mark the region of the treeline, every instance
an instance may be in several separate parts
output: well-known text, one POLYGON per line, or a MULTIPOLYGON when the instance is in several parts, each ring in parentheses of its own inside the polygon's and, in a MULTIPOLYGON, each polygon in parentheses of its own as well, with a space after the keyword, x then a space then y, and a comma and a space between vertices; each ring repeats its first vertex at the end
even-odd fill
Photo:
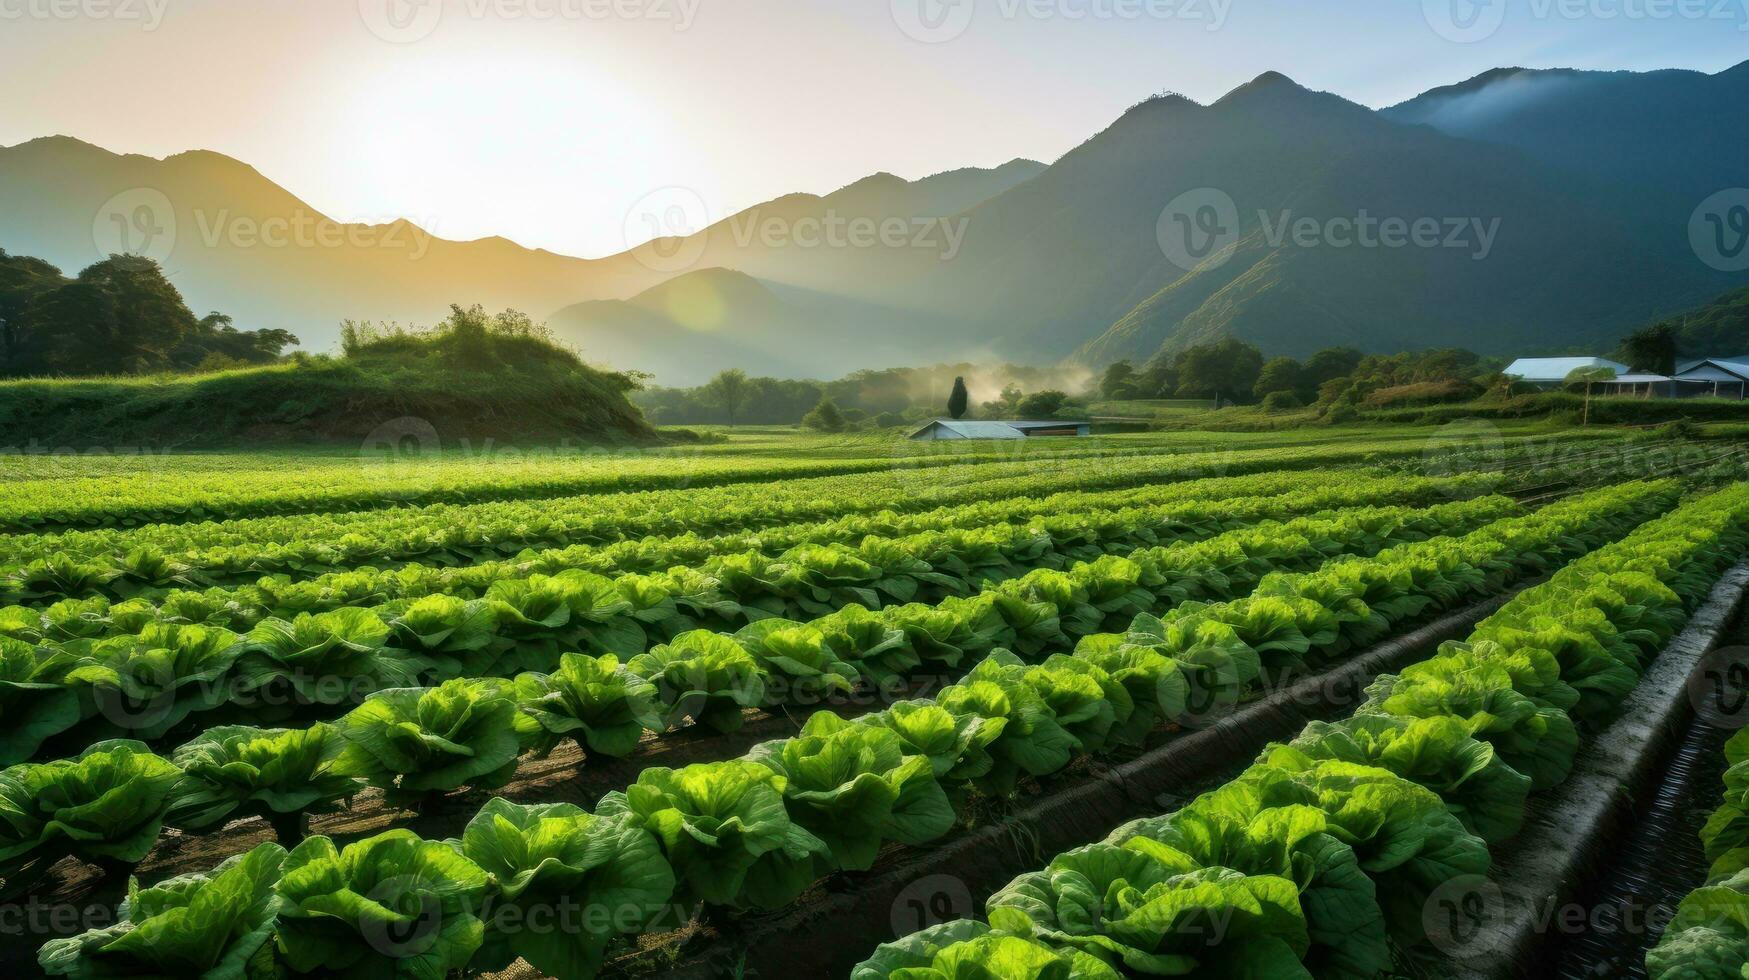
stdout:
POLYGON ((1499 371, 1505 361, 1456 348, 1371 356, 1349 347, 1325 348, 1302 361, 1289 357, 1266 359, 1259 347, 1231 338, 1156 357, 1138 370, 1130 361, 1119 361, 1107 367, 1098 386, 1102 397, 1115 400, 1182 398, 1213 399, 1219 405, 1260 403, 1268 410, 1281 412, 1315 405, 1322 413, 1346 414, 1350 408, 1436 403, 1468 400, 1504 383, 1499 371))
POLYGON ((836 381, 792 380, 749 376, 738 370, 723 371, 705 385, 691 388, 652 387, 634 394, 633 400, 653 423, 669 425, 708 424, 806 424, 823 431, 883 428, 943 415, 957 379, 965 379, 974 418, 1053 417, 1078 405, 1072 394, 1086 391, 1092 378, 1083 368, 1038 368, 1015 365, 985 366, 962 363, 921 367, 855 371, 836 381))
POLYGON ((237 330, 229 316, 216 312, 197 318, 153 259, 116 254, 68 278, 53 264, 38 258, 11 255, 0 248, 0 377, 131 375, 168 371, 206 371, 275 361, 298 339, 286 330, 237 330))

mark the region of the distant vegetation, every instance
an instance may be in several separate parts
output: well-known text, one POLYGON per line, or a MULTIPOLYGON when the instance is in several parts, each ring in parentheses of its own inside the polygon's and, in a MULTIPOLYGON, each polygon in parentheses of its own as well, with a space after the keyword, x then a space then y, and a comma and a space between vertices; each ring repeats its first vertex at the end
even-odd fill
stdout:
POLYGON ((198 319, 153 259, 119 254, 97 263, 68 280, 57 267, 41 259, 10 255, 0 248, 0 377, 124 375, 167 371, 216 370, 275 361, 298 339, 286 330, 236 330, 229 316, 216 312, 198 319))
POLYGON ((444 446, 459 440, 621 442, 653 439, 655 434, 626 396, 639 382, 632 376, 597 371, 551 340, 539 326, 514 310, 496 315, 457 306, 443 322, 427 330, 348 322, 341 357, 298 355, 282 364, 193 375, 0 382, 0 447, 204 447, 269 442, 361 444, 390 426, 433 436, 444 446))
POLYGON ((889 427, 954 414, 956 381, 965 384, 964 415, 976 418, 1053 418, 1061 412, 1076 414, 1084 405, 1074 396, 1089 392, 1094 377, 1080 367, 1038 368, 1010 365, 985 366, 963 363, 922 367, 856 371, 834 381, 794 380, 748 376, 740 370, 722 371, 706 384, 692 388, 651 387, 631 396, 655 424, 721 424, 838 425, 824 431, 847 431, 889 427), (832 410, 813 414, 828 403, 832 410))

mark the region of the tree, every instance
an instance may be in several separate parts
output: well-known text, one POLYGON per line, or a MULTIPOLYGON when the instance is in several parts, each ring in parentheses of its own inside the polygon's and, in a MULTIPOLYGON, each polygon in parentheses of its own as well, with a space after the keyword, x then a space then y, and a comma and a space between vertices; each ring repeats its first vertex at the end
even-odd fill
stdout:
POLYGON ((997 400, 983 404, 986 415, 1010 415, 1018 411, 1025 396, 1020 387, 1012 382, 1008 382, 1001 390, 997 400))
POLYGON ((1319 350, 1308 358, 1303 367, 1305 385, 1310 389, 1316 389, 1329 380, 1350 375, 1356 370, 1364 356, 1360 351, 1346 346, 1319 350))
POLYGON ((86 375, 146 372, 170 367, 169 352, 198 322, 154 261, 144 257, 116 255, 84 269, 74 281, 35 298, 20 317, 23 345, 37 368, 60 374, 86 375))
POLYGON ((836 433, 844 431, 846 425, 845 420, 833 402, 828 398, 823 398, 814 408, 803 417, 801 424, 805 427, 819 432, 836 433))
POLYGON ((1677 351, 1677 341, 1676 330, 1670 324, 1655 324, 1634 332, 1622 341, 1621 352, 1625 360, 1635 369, 1668 376, 1674 374, 1677 351))
POLYGON ((11 256, 0 248, 0 375, 24 372, 25 347, 22 318, 27 307, 40 296, 69 283, 58 268, 43 260, 27 256, 11 256))
POLYGON ((1573 369, 1565 378, 1566 384, 1583 384, 1585 395, 1582 425, 1589 425, 1589 409, 1593 384, 1614 380, 1617 376, 1615 369, 1604 366, 1587 366, 1573 369))
POLYGON ((1183 352, 1178 365, 1181 392, 1193 396, 1212 396, 1219 407, 1224 395, 1236 398, 1242 393, 1248 393, 1256 386, 1263 364, 1262 352, 1254 346, 1232 337, 1216 343, 1191 347, 1183 352))
POLYGON ((1278 357, 1271 360, 1264 365, 1253 388, 1253 393, 1260 399, 1272 394, 1282 392, 1295 393, 1301 390, 1304 385, 1304 371, 1299 362, 1289 357, 1278 357))
POLYGON ((723 410, 731 427, 735 425, 737 417, 749 394, 749 379, 742 369, 728 369, 717 374, 705 387, 705 394, 711 401, 723 410))
POLYGON ((1129 360, 1120 360, 1108 366, 1100 382, 1100 390, 1105 399, 1122 400, 1134 398, 1137 394, 1136 384, 1137 378, 1136 371, 1129 360))
POLYGON ((1147 398, 1164 398, 1175 392, 1179 386, 1178 365, 1182 355, 1169 355, 1163 352, 1152 357, 1138 377, 1137 389, 1139 396, 1147 398))
POLYGON ((949 399, 947 409, 950 417, 957 420, 963 418, 967 411, 969 402, 969 394, 963 377, 956 377, 953 386, 949 399))
POLYGON ((1017 407, 1019 414, 1026 419, 1049 420, 1070 401, 1068 395, 1062 391, 1046 390, 1031 394, 1022 399, 1017 407))

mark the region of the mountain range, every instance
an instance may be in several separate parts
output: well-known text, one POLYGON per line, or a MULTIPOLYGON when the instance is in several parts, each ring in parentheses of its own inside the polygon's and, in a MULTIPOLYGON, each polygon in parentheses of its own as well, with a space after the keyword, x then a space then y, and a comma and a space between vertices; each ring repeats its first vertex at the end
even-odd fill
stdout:
POLYGON ((1205 106, 1175 95, 1149 98, 1050 165, 1023 160, 909 181, 880 173, 823 196, 795 193, 740 212, 701 231, 597 259, 572 258, 496 239, 445 241, 407 222, 372 227, 333 222, 244 163, 204 150, 153 160, 57 136, 0 149, 0 247, 77 270, 117 243, 157 256, 197 311, 224 310, 242 327, 289 328, 316 350, 330 346, 343 318, 432 323, 454 302, 529 311, 593 361, 653 373, 660 384, 694 384, 725 366, 778 376, 838 376, 858 368, 967 359, 1103 365, 1231 336, 1294 356, 1341 343, 1377 352, 1453 345, 1496 354, 1611 347, 1626 330, 1749 282, 1724 237, 1717 252, 1691 236, 1707 200, 1724 235, 1749 189, 1749 62, 1719 73, 1499 69, 1377 111, 1268 73, 1205 106))

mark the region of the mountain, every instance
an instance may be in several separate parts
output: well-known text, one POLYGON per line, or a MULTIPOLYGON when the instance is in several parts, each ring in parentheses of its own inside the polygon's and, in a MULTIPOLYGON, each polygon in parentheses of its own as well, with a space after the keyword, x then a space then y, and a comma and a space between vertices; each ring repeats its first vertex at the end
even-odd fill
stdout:
POLYGON ((624 300, 687 271, 726 265, 802 288, 829 292, 841 286, 877 296, 880 291, 847 268, 866 264, 871 248, 808 247, 790 240, 813 225, 900 217, 917 224, 959 211, 1031 177, 1043 165, 1019 160, 991 170, 965 169, 911 181, 880 173, 824 196, 794 194, 739 212, 684 240, 657 242, 651 247, 591 261, 523 247, 499 237, 467 242, 448 241, 406 222, 375 226, 337 223, 239 160, 201 150, 161 159, 117 154, 65 136, 0 148, 0 212, 7 215, 0 248, 49 260, 71 274, 113 251, 130 250, 157 257, 194 309, 227 311, 243 329, 274 327, 290 330, 317 351, 331 345, 344 318, 431 323, 457 302, 523 310, 539 318, 584 300, 624 300), (661 251, 673 248, 689 261, 679 267, 664 261, 661 251))
POLYGON ((1106 133, 1077 152, 1104 163, 1075 184, 1151 189, 1139 215, 1101 214, 1093 224, 1112 239, 1148 237, 1166 197, 1200 188, 1219 189, 1238 223, 1230 247, 1186 271, 1163 260, 1133 268, 1158 285, 1074 353, 1077 360, 1096 365, 1232 336, 1256 343, 1272 354, 1302 355, 1338 343, 1376 352, 1454 344, 1494 354, 1535 346, 1611 340, 1663 309, 1717 293, 1724 281, 1688 250, 1688 210, 1626 220, 1617 203, 1632 193, 1623 187, 1607 198, 1576 188, 1565 174, 1517 149, 1448 135, 1427 126, 1400 124, 1381 114, 1268 74, 1207 107, 1179 101, 1136 109, 1112 131, 1126 134, 1120 146, 1106 133), (1386 243, 1377 224, 1371 248, 1358 240, 1361 218, 1430 223, 1426 248, 1403 236, 1386 243))
POLYGON ((1655 325, 1668 325, 1674 332, 1678 362, 1706 357, 1717 357, 1738 360, 1749 360, 1749 287, 1728 293, 1699 308, 1661 319, 1655 325))
POLYGON ((1438 88, 1381 112, 1392 121, 1429 126, 1451 135, 1512 146, 1575 177, 1617 187, 1633 187, 1641 204, 1694 207, 1709 195, 1726 188, 1749 185, 1749 61, 1715 75, 1675 69, 1642 73, 1507 68, 1490 71, 1458 84, 1438 88))
POLYGON ((165 266, 194 307, 235 313, 241 327, 287 327, 320 349, 342 317, 431 322, 453 302, 515 307, 545 319, 589 360, 654 373, 659 384, 689 384, 729 365, 771 375, 833 377, 864 367, 976 359, 1099 366, 1234 336, 1281 355, 1341 344, 1384 352, 1457 344, 1495 355, 1577 347, 1607 350, 1629 330, 1749 283, 1729 236, 1736 211, 1712 215, 1717 247, 1693 231, 1699 201, 1723 188, 1749 186, 1749 62, 1724 72, 1620 73, 1500 69, 1377 112, 1269 72, 1206 106, 1175 95, 1145 100, 1050 165, 1023 160, 909 181, 879 173, 824 195, 791 194, 715 220, 701 232, 589 261, 523 248, 501 239, 443 242, 406 225, 343 229, 340 244, 283 249, 234 241, 230 227, 312 210, 244 164, 207 152, 156 160, 120 156, 63 138, 0 149, 0 246, 76 269, 97 255, 92 241, 154 225, 154 211, 121 192, 152 187, 171 203, 178 234, 165 266), (1186 230, 1222 247, 1186 255, 1186 230), (418 249, 365 246, 393 237, 416 240, 418 249))
POLYGON ((590 361, 649 372, 661 386, 684 387, 701 384, 723 369, 739 368, 758 376, 836 378, 858 369, 916 364, 942 348, 931 339, 949 326, 937 320, 871 303, 767 281, 727 269, 714 268, 685 273, 627 300, 592 301, 573 305, 554 314, 547 322, 558 340, 582 352, 590 361))

